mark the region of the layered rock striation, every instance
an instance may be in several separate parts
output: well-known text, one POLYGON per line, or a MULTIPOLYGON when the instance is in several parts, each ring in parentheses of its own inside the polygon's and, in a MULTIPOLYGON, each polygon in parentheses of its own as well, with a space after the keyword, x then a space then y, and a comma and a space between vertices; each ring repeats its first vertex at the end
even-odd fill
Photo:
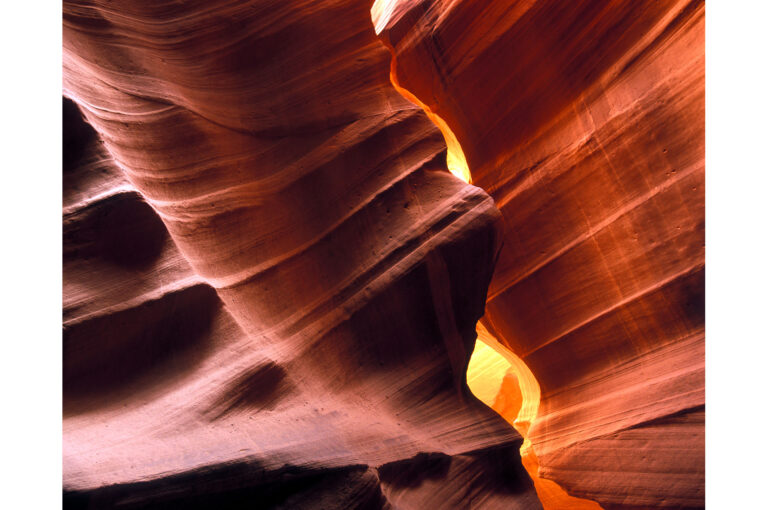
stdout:
POLYGON ((695 1, 659 2, 441 2, 377 1, 372 11, 376 31, 393 53, 392 80, 427 110, 458 144, 474 183, 489 192, 503 214, 505 241, 490 288, 484 324, 501 343, 523 360, 541 386, 541 405, 529 434, 544 478, 555 480, 572 494, 598 501, 605 508, 703 507, 704 297, 704 2, 695 1))
POLYGON ((369 5, 348 1, 318 4, 295 2, 106 2, 64 3, 64 89, 99 135, 89 134, 73 111, 66 130, 75 133, 65 170, 64 251, 64 502, 73 507, 186 507, 261 505, 266 508, 391 508, 421 508, 425 498, 440 507, 471 498, 484 508, 540 508, 534 489, 515 455, 498 454, 519 449, 520 435, 468 391, 464 378, 500 242, 500 215, 486 192, 455 179, 444 167, 444 140, 425 114, 398 94, 387 77, 389 55, 370 25, 369 5), (400 467, 422 464, 420 455, 438 459, 422 483, 399 477, 400 467))
POLYGON ((271 2, 91 0, 64 3, 64 80, 65 104, 64 219, 64 483, 66 506, 146 508, 448 508, 694 508, 703 506, 703 22, 704 2, 388 1, 271 2), (467 391, 466 373, 482 314, 472 390, 527 437, 520 458, 521 434, 467 391), (490 344, 505 361, 478 357, 490 344))

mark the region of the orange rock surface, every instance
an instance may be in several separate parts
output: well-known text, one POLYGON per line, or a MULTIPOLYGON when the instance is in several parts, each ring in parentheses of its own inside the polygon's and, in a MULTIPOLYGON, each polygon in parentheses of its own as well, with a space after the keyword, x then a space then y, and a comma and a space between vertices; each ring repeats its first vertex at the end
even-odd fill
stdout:
POLYGON ((252 508, 445 508, 694 508, 703 506, 703 20, 704 2, 405 1, 226 1, 64 1, 64 94, 80 107, 65 101, 64 215, 64 505, 73 508, 252 508))
POLYGON ((704 2, 692 1, 664 2, 438 2, 378 1, 372 10, 377 32, 393 53, 392 79, 445 124, 465 155, 472 182, 489 192, 503 214, 505 241, 489 291, 484 325, 510 350, 523 360, 541 386, 541 406, 529 434, 544 478, 553 479, 572 494, 597 501, 607 508, 703 507, 704 296, 704 2))

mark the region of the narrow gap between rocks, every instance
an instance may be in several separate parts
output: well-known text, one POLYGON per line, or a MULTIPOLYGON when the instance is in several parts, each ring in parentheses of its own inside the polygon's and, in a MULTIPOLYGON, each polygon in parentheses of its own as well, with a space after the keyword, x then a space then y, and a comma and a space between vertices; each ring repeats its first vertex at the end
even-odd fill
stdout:
MULTIPOLYGON (((520 452, 523 465, 533 482, 538 496, 544 510, 603 510, 597 502, 571 496, 555 482, 539 476, 539 463, 529 436, 529 431, 537 415, 541 396, 539 383, 523 360, 499 342, 479 321, 476 326, 477 338, 466 374, 468 387, 476 397, 499 414, 521 434, 523 441, 520 452)), ((397 62, 395 50, 380 38, 391 53, 390 80, 396 90, 405 98, 421 108, 442 133, 447 145, 446 165, 452 174, 468 183, 472 183, 471 173, 460 142, 446 122, 410 91, 400 85, 397 75, 397 62)), ((395 9, 396 0, 375 0, 371 10, 373 27, 395 9)))

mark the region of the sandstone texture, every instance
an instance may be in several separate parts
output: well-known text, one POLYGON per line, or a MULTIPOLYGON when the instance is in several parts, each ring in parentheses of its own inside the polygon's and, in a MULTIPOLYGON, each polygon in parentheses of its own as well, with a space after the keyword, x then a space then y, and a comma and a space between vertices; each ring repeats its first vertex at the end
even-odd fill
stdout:
MULTIPOLYGON (((397 493, 399 499, 418 498, 395 474, 378 483, 376 469, 428 453, 446 456, 449 473, 430 484, 442 484, 445 499, 464 488, 452 478, 477 477, 484 451, 520 444, 516 431, 468 392, 464 378, 500 241, 499 214, 487 194, 454 178, 445 168, 443 138, 424 113, 397 93, 388 79, 389 53, 374 34, 368 5, 345 2, 312 4, 222 3, 95 2, 64 5, 64 89, 99 135, 84 135, 65 171, 64 336, 64 489, 68 505, 183 507, 216 495, 253 505, 254 494, 277 494, 264 507, 299 505, 290 501, 314 485, 337 494, 317 477, 327 477, 353 494, 349 502, 335 501, 335 508, 372 508, 388 505, 385 492, 397 493)), ((524 471, 512 495, 492 477, 481 492, 490 507, 537 508, 538 500, 524 471)), ((70 110, 69 122, 83 122, 70 110)))
POLYGON ((408 1, 233 1, 65 0, 63 7, 64 144, 63 179, 64 504, 69 508, 494 509, 703 508, 704 366, 704 113, 704 2, 408 1))
POLYGON ((598 501, 605 508, 703 507, 704 342, 704 1, 654 2, 563 2, 553 1, 514 2, 378 1, 373 10, 377 33, 393 52, 392 79, 444 122, 460 146, 473 182, 490 193, 503 215, 505 240, 490 287, 483 324, 499 341, 524 361, 541 387, 541 404, 530 434, 542 476, 556 481, 573 494, 598 501))

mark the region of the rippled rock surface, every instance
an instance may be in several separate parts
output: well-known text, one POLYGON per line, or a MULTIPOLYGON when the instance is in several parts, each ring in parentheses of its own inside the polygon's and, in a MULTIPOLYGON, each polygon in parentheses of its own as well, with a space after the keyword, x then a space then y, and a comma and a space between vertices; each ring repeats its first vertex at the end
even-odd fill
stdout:
POLYGON ((607 509, 703 507, 704 339, 704 119, 703 2, 409 1, 365 1, 64 1, 64 389, 64 501, 69 508, 512 508, 542 508, 531 480, 521 466, 519 433, 469 392, 465 381, 478 321, 526 364, 540 385, 541 402, 528 436, 538 458, 540 476, 607 509), (446 141, 449 157, 459 146, 473 186, 456 179, 446 168, 446 141))
POLYGON ((489 291, 484 325, 528 366, 541 386, 541 407, 530 434, 543 477, 553 479, 571 493, 600 502, 606 508, 703 507, 704 490, 704 2, 586 1, 469 2, 397 1, 377 1, 373 11, 377 32, 394 54, 393 79, 447 125, 463 151, 473 183, 490 193, 503 215, 505 241, 489 291))

